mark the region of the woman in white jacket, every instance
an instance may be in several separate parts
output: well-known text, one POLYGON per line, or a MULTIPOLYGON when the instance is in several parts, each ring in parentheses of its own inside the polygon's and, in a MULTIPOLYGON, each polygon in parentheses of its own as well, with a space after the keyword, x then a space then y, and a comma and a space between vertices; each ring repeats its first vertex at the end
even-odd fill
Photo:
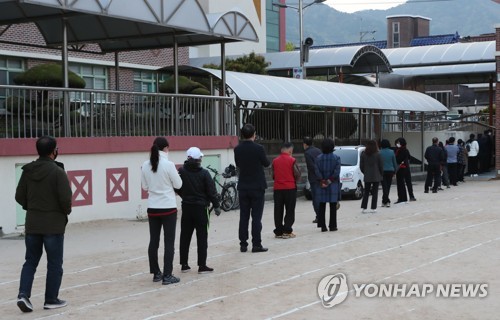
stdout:
POLYGON ((467 142, 466 144, 466 148, 468 152, 468 173, 471 177, 479 175, 478 174, 478 161, 479 145, 477 141, 475 140, 475 136, 474 134, 470 134, 470 138, 467 142))
POLYGON ((156 282, 162 281, 162 284, 166 285, 179 282, 181 280, 172 274, 173 266, 175 234, 177 217, 177 209, 175 189, 180 189, 182 185, 182 181, 173 162, 169 161, 168 156, 168 149, 169 145, 167 139, 163 137, 157 137, 154 142, 151 148, 150 159, 144 162, 141 169, 142 170, 141 181, 143 189, 148 192, 148 209, 147 209, 149 225, 150 237, 148 252, 150 271, 153 275, 153 281, 156 282), (162 226, 164 230, 164 257, 163 274, 158 263, 158 250, 162 226))

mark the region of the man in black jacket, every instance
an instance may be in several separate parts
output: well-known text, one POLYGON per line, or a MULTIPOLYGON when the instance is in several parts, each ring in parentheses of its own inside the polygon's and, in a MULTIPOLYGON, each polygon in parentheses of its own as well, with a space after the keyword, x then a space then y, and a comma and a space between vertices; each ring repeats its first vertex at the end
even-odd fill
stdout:
POLYGON ((190 242, 195 228, 196 230, 198 257, 198 272, 200 274, 213 272, 214 269, 207 266, 206 262, 207 258, 209 215, 208 207, 211 202, 217 215, 220 215, 219 201, 217 195, 215 184, 208 170, 201 167, 201 163, 203 154, 198 147, 192 147, 187 150, 187 159, 184 163, 183 167, 179 169, 179 174, 182 180, 182 186, 178 193, 182 199, 182 211, 180 241, 180 256, 181 272, 188 272, 190 269, 188 262, 190 242))
POLYGON ((444 152, 442 148, 438 144, 438 138, 434 137, 432 140, 433 144, 426 149, 425 154, 425 158, 428 164, 427 167, 427 175, 425 183, 425 188, 424 192, 428 194, 430 186, 432 185, 432 192, 437 194, 437 190, 440 184, 441 174, 441 164, 446 160, 444 152))
POLYGON ((15 199, 26 211, 25 234, 25 243, 26 249, 25 262, 22 268, 17 305, 24 312, 33 312, 33 307, 29 299, 31 295, 32 286, 36 270, 45 247, 48 263, 46 281, 44 309, 53 309, 67 306, 67 302, 58 298, 63 272, 63 253, 65 228, 68 221, 68 216, 71 212, 72 193, 67 175, 61 165, 54 161, 58 154, 57 141, 51 136, 43 136, 36 141, 36 149, 40 158, 22 167, 23 172, 16 190, 15 199))
POLYGON ((269 249, 263 247, 261 242, 262 218, 264 206, 264 197, 267 186, 264 171, 264 167, 269 167, 271 164, 262 146, 254 142, 256 137, 255 128, 252 124, 245 124, 241 130, 242 139, 238 145, 234 148, 235 162, 240 171, 238 186, 240 209, 239 234, 240 246, 240 252, 247 252, 249 235, 248 232, 248 227, 250 216, 252 217, 252 252, 264 252, 269 249))

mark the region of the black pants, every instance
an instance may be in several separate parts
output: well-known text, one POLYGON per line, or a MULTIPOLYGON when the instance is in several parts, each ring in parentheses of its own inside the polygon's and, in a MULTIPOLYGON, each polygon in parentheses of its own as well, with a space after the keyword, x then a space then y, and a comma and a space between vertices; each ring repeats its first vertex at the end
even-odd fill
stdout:
POLYGON ((449 181, 451 185, 457 185, 458 177, 458 163, 449 163, 447 164, 448 168, 449 181))
POLYGON ((382 186, 383 195, 382 196, 382 203, 385 204, 390 203, 389 195, 393 177, 395 172, 391 171, 384 171, 383 175, 382 186))
POLYGON ((398 202, 407 202, 408 200, 406 189, 405 179, 407 168, 399 168, 396 174, 397 189, 398 197, 398 202))
POLYGON ((411 172, 410 168, 406 168, 405 176, 404 177, 406 185, 410 199, 415 198, 414 196, 412 183, 411 176, 411 172))
POLYGON ((209 216, 209 212, 205 206, 186 204, 182 204, 181 230, 180 235, 180 265, 188 265, 189 249, 194 230, 196 230, 197 246, 197 260, 198 266, 206 266, 208 242, 209 216))
POLYGON ((286 190, 274 190, 274 218, 275 226, 274 233, 277 235, 281 235, 284 233, 290 233, 293 231, 292 226, 295 220, 295 212, 297 189, 288 189, 286 190))
POLYGON ((367 209, 368 199, 370 195, 372 196, 371 207, 374 211, 377 207, 378 195, 379 182, 366 182, 365 180, 365 187, 362 200, 361 207, 363 209, 367 209))
POLYGON ((471 155, 469 158, 468 156, 468 174, 477 174, 478 172, 478 157, 476 156, 472 157, 471 155))
POLYGON ((458 163, 457 168, 457 177, 459 182, 464 182, 465 164, 462 163, 458 163))
POLYGON ((252 228, 251 232, 252 236, 252 243, 254 247, 262 246, 261 242, 262 218, 264 206, 264 196, 265 190, 239 190, 240 211, 239 234, 240 246, 244 247, 248 246, 249 233, 248 230, 250 216, 252 219, 252 228))
POLYGON ((425 191, 428 191, 431 186, 433 191, 437 191, 438 187, 440 186, 441 172, 440 164, 429 164, 427 168, 427 175, 424 188, 425 188, 425 191))
MULTIPOLYGON (((330 230, 338 229, 337 228, 337 217, 336 212, 337 202, 331 202, 329 203, 330 211, 330 215, 329 226, 330 230)), ((320 202, 319 205, 318 223, 318 227, 322 229, 322 231, 326 231, 326 223, 325 219, 326 203, 324 202, 320 202)))
POLYGON ((161 272, 158 262, 158 251, 162 226, 164 230, 164 259, 163 274, 167 276, 172 274, 174 253, 175 233, 176 227, 177 213, 164 216, 148 217, 150 236, 150 240, 148 250, 148 254, 150 269, 150 273, 155 274, 161 272))

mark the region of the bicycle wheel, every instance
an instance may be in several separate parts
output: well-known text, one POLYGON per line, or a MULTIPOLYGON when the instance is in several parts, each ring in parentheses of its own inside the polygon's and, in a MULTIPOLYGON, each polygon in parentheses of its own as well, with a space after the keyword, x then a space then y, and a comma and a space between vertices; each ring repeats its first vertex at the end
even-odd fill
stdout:
POLYGON ((227 211, 231 210, 233 207, 236 200, 237 191, 234 185, 232 184, 228 184, 223 187, 221 194, 221 203, 220 205, 222 210, 227 211))

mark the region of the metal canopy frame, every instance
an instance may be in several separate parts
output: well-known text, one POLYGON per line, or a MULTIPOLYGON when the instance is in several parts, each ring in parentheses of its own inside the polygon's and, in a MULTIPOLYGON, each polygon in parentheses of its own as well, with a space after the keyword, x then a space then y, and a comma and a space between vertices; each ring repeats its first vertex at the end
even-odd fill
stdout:
POLYGON ((204 13, 197 0, 140 0, 128 1, 125 6, 122 0, 2 0, 0 4, 0 24, 5 25, 32 22, 36 24, 49 47, 62 47, 65 42, 61 31, 65 23, 67 30, 67 44, 97 43, 104 53, 180 46, 191 46, 239 41, 244 40, 258 42, 258 36, 249 20, 242 13, 235 11, 227 12, 219 15, 219 19, 214 19, 204 13), (221 28, 221 20, 228 20, 231 16, 236 23, 226 24, 226 28, 221 28))

